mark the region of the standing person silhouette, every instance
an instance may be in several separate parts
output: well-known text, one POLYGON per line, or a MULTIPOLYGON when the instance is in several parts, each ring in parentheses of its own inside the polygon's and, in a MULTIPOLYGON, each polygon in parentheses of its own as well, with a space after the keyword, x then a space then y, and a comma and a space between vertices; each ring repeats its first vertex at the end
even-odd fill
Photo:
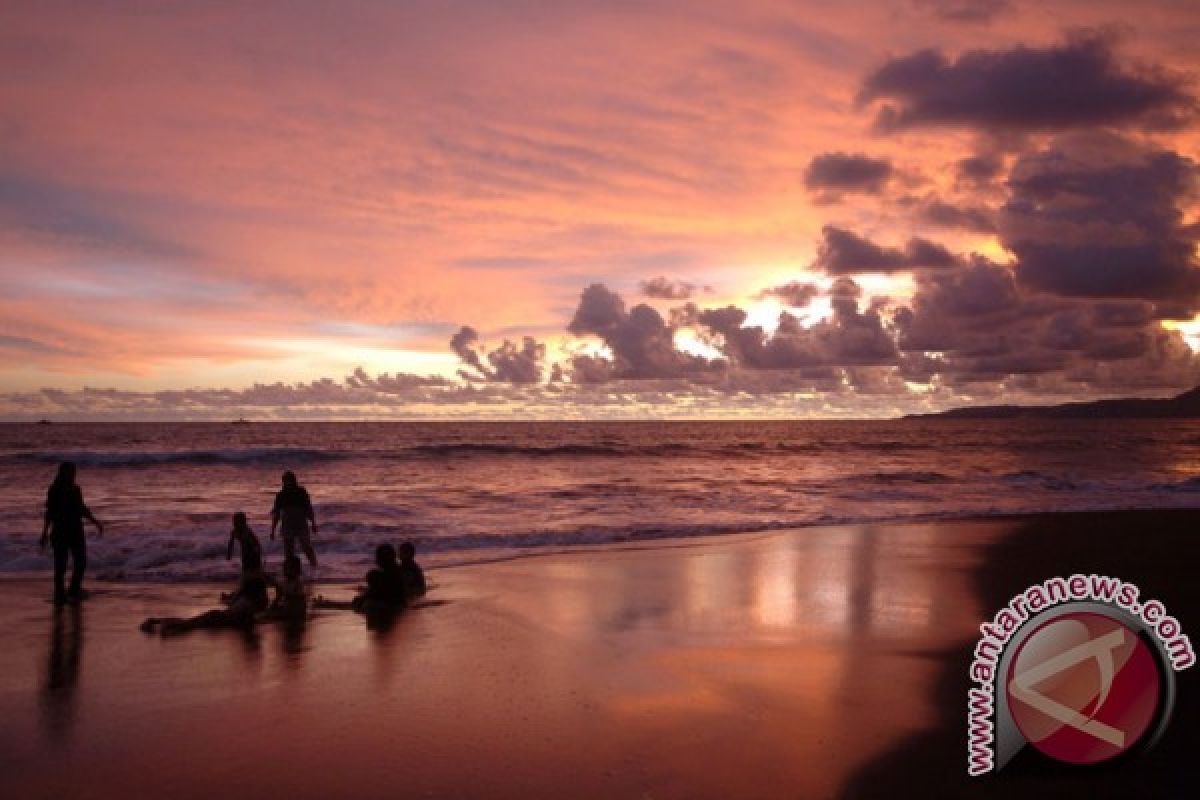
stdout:
POLYGON ((84 502, 81 488, 76 483, 76 465, 70 462, 63 462, 59 466, 56 476, 48 489, 45 507, 44 523, 39 545, 44 550, 48 540, 52 543, 54 566, 54 604, 60 606, 67 602, 78 603, 83 597, 82 582, 87 560, 83 520, 87 519, 96 526, 98 537, 103 535, 103 524, 98 521, 84 502), (72 561, 72 575, 69 588, 63 589, 68 558, 72 561))
POLYGON ((263 569, 262 550, 260 542, 248 524, 246 515, 242 512, 235 512, 232 518, 232 527, 227 547, 226 557, 228 561, 232 558, 235 543, 239 544, 243 572, 263 569))
POLYGON ((296 476, 292 471, 285 471, 282 476, 282 488, 276 495, 271 514, 272 522, 271 539, 274 539, 277 527, 281 529, 285 550, 285 557, 295 557, 295 546, 298 541, 303 550, 311 567, 317 568, 317 559, 310 540, 310 523, 312 536, 317 534, 317 526, 310 497, 306 489, 298 483, 296 476))

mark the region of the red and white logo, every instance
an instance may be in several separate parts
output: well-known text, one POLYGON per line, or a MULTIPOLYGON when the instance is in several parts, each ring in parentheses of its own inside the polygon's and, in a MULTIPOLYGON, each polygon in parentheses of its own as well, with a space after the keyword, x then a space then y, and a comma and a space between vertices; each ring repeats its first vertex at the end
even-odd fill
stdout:
POLYGON ((1154 726, 1164 692, 1157 660, 1150 648, 1134 631, 1115 618, 1103 614, 1083 611, 1060 615, 1034 630, 1021 644, 1010 665, 1005 687, 1012 719, 1024 737, 1041 752, 1057 760, 1077 764, 1090 764, 1109 760, 1137 746, 1154 726))

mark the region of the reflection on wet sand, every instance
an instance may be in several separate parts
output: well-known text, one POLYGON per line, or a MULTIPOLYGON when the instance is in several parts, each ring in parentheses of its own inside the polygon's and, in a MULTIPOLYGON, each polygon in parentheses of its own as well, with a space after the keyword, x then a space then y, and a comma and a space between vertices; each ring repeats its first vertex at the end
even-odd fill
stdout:
POLYGON ((49 641, 45 679, 40 696, 41 717, 44 731, 50 740, 63 740, 68 736, 74 722, 77 700, 75 690, 79 675, 83 645, 83 613, 80 606, 75 605, 55 610, 49 641))
MULTIPOLYGON (((604 554, 591 558, 499 569, 536 589, 499 588, 501 604, 548 631, 527 651, 546 689, 568 685, 597 668, 619 670, 620 680, 606 681, 598 704, 608 722, 620 728, 641 762, 653 763, 666 781, 684 781, 695 763, 721 763, 730 776, 776 772, 784 785, 806 788, 814 797, 831 795, 857 765, 932 718, 926 695, 937 665, 927 654, 948 648, 974 627, 979 611, 967 569, 978 555, 962 546, 950 547, 936 525, 854 526, 745 538, 735 546, 717 543, 634 554, 604 554), (563 640, 604 644, 600 652, 563 648, 563 640), (729 736, 742 737, 755 746, 728 750, 729 736), (729 734, 708 740, 691 732, 717 729, 729 734), (822 763, 820 772, 805 768, 809 763, 822 763), (612 653, 620 662, 603 668, 612 653)), ((737 785, 723 787, 736 797, 737 785)))
POLYGON ((299 668, 302 664, 300 657, 306 650, 307 621, 304 619, 284 621, 281 625, 281 641, 283 652, 287 656, 286 663, 289 668, 294 669, 299 668))
MULTIPOLYGON (((541 619, 552 624, 593 624, 612 616, 626 624, 608 626, 612 631, 631 630, 635 621, 659 620, 661 626, 702 636, 753 633, 771 638, 826 637, 907 637, 934 634, 941 625, 970 617, 972 607, 963 607, 964 575, 940 569, 933 527, 914 525, 886 530, 875 526, 831 529, 807 541, 804 533, 766 537, 739 548, 698 548, 682 560, 684 572, 654 564, 634 565, 623 562, 612 580, 621 587, 613 593, 590 591, 578 581, 552 581, 544 588, 553 596, 541 619)), ((558 576, 571 568, 581 574, 603 568, 603 564, 556 566, 558 576)))

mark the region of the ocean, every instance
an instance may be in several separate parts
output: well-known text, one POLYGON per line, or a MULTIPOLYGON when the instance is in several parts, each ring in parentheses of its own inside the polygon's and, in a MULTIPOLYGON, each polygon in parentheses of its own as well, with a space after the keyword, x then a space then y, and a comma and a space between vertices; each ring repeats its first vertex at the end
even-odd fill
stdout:
POLYGON ((231 513, 244 510, 277 566, 282 544, 268 541, 269 512, 282 470, 294 470, 313 497, 321 534, 316 539, 321 581, 361 578, 376 543, 412 540, 423 562, 432 566, 525 556, 573 547, 831 524, 1046 511, 1188 507, 1200 502, 1200 420, 893 420, 889 421, 569 422, 195 423, 0 425, 0 573, 12 576, 48 571, 50 558, 37 550, 42 502, 59 460, 75 461, 88 505, 109 526, 104 539, 89 538, 90 575, 113 580, 222 580, 236 574, 236 563, 224 560, 231 513))

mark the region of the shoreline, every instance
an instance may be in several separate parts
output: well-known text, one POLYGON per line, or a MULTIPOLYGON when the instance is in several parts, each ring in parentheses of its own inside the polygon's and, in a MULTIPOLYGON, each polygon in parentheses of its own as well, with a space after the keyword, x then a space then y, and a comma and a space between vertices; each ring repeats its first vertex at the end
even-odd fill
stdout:
MULTIPOLYGON (((438 561, 439 557, 455 553, 488 552, 485 548, 441 551, 434 550, 418 554, 424 570, 430 572, 476 567, 557 556, 583 556, 594 553, 684 548, 725 541, 733 542, 749 537, 801 534, 848 527, 932 524, 1019 523, 1040 518, 1057 518, 1136 514, 1167 514, 1188 513, 1193 509, 1184 505, 1149 507, 1117 505, 1113 507, 1035 511, 999 511, 991 513, 972 511, 855 518, 842 521, 825 521, 744 529, 736 528, 679 534, 673 532, 658 536, 572 544, 561 543, 457 561, 438 561)), ((86 583, 113 587, 147 585, 182 585, 189 586, 224 585, 237 580, 237 567, 231 566, 225 577, 182 575, 166 577, 138 576, 131 578, 115 578, 98 575, 94 567, 89 565, 86 583)), ((0 571, 0 584, 50 580, 51 568, 37 570, 0 571)), ((320 585, 347 586, 361 583, 362 577, 319 578, 320 585)), ((370 553, 359 554, 364 574, 371 566, 370 553)), ((268 568, 282 556, 274 551, 267 558, 268 568)), ((321 541, 329 541, 331 535, 315 540, 319 555, 321 541)), ((379 543, 401 537, 379 536, 379 543)))
POLYGON ((431 571, 430 606, 406 612, 390 629, 369 629, 361 616, 319 611, 300 632, 263 624, 250 634, 206 630, 164 640, 135 630, 143 616, 193 613, 214 605, 218 584, 98 583, 85 605, 58 613, 23 580, 0 580, 0 619, 11 643, 0 653, 0 760, 13 766, 0 774, 0 793, 13 797, 250 796, 287 791, 293 797, 636 797, 886 797, 901 786, 933 796, 1036 796, 1051 784, 1061 796, 1167 796, 1189 772, 1200 716, 1197 670, 1180 673, 1176 718, 1157 749, 1128 770, 1055 775, 1026 760, 983 780, 966 778, 964 725, 969 656, 978 625, 1024 586, 1060 571, 1099 571, 1136 581, 1180 618, 1186 631, 1200 632, 1200 599, 1187 563, 1200 511, 1029 514, 1006 518, 820 527, 685 540, 684 546, 620 546, 431 571))

